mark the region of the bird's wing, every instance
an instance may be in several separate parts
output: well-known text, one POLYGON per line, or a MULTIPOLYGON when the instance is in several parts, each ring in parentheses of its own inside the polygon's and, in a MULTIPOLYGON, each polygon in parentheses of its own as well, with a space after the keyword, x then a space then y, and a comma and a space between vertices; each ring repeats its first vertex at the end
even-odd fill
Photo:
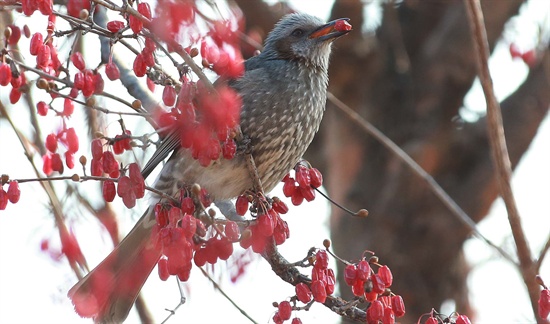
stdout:
POLYGON ((142 171, 143 178, 147 178, 150 174, 157 166, 157 165, 163 161, 175 150, 180 146, 180 142, 179 135, 176 130, 172 130, 161 143, 160 145, 146 164, 142 171))

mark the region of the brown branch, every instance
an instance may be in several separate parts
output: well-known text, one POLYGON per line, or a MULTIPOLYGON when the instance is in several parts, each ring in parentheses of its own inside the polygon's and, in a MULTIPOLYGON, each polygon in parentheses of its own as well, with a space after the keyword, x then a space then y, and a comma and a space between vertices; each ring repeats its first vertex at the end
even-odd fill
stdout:
POLYGON ((535 269, 528 242, 522 227, 519 213, 511 187, 512 168, 505 139, 500 105, 496 98, 488 65, 488 61, 490 52, 481 7, 479 0, 465 0, 466 4, 472 37, 475 45, 478 73, 487 104, 487 112, 488 132, 493 160, 496 167, 496 176, 500 192, 506 206, 508 218, 516 246, 519 262, 519 269, 529 292, 533 311, 539 323, 543 321, 538 315, 537 301, 540 289, 535 280, 535 269))
MULTIPOLYGON (((298 269, 290 263, 279 253, 273 240, 271 240, 267 243, 265 251, 261 254, 271 266, 274 273, 286 282, 296 287, 297 283, 311 284, 311 280, 306 276, 300 273, 298 269)), ((360 322, 365 322, 366 318, 366 312, 354 306, 350 306, 350 303, 355 303, 344 300, 340 297, 329 295, 323 305, 339 315, 350 320, 360 322)))

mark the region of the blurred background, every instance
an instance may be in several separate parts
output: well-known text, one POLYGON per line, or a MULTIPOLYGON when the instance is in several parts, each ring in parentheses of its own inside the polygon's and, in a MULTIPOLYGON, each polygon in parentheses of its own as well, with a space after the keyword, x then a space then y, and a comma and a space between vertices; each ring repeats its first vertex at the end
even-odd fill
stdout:
MULTIPOLYGON (((218 5, 241 11, 245 21, 244 34, 259 42, 285 13, 303 11, 328 20, 347 16, 355 31, 335 42, 331 63, 329 91, 379 129, 423 167, 479 226, 479 231, 514 257, 516 253, 505 209, 499 197, 487 136, 485 101, 476 74, 475 54, 463 0, 362 1, 358 0, 324 1, 305 0, 287 1, 236 0, 218 5)), ((329 101, 320 131, 305 157, 324 174, 326 192, 335 200, 353 210, 367 208, 370 213, 367 219, 356 219, 331 206, 320 196, 312 203, 293 208, 286 218, 291 230, 291 237, 280 250, 291 262, 303 258, 311 246, 322 247, 322 239, 331 237, 335 253, 346 260, 358 260, 366 249, 372 251, 394 272, 393 291, 403 296, 407 309, 403 323, 415 322, 433 308, 447 314, 455 311, 466 314, 476 323, 527 323, 535 321, 525 284, 516 268, 496 251, 477 238, 435 196, 429 187, 391 152, 355 125, 329 101)), ((550 100, 550 3, 546 0, 481 1, 491 53, 490 66, 496 94, 501 106, 509 154, 515 171, 513 186, 528 241, 534 258, 547 249, 550 228, 550 123, 547 116, 550 100)), ((42 241, 59 246, 46 197, 39 185, 23 185, 21 201, 0 214, 0 322, 74 322, 79 320, 65 294, 76 280, 65 260, 55 261, 39 249, 42 241)), ((294 289, 275 276, 263 260, 254 256, 243 277, 232 284, 229 274, 236 269, 219 264, 210 271, 227 293, 258 322, 269 322, 275 310, 270 303, 294 295, 294 289)), ((188 300, 178 311, 174 321, 243 323, 247 320, 213 288, 197 269, 184 289, 188 300)), ((90 265, 96 265, 113 247, 98 221, 77 206, 79 201, 66 200, 64 207, 90 265)), ((33 173, 13 130, 0 115, 0 172, 15 178, 33 177, 33 173)), ((161 282, 154 273, 144 288, 145 299, 158 322, 168 315, 164 309, 178 305, 179 293, 175 281, 161 282)), ((55 184, 59 193, 77 190, 92 200, 91 211, 104 211, 98 184, 84 183, 75 189, 73 184, 55 184)), ((2 86, 0 96, 9 114, 30 137, 33 131, 28 125, 29 109, 22 104, 6 105, 8 93, 2 86)), ((295 313, 306 323, 339 322, 338 316, 315 304, 311 311, 295 313)), ((129 229, 146 205, 144 201, 133 211, 125 211, 120 203, 109 206, 120 218, 122 232, 129 229)), ((94 35, 90 35, 84 48, 93 60, 94 52, 94 35)), ((544 261, 539 274, 550 282, 549 263, 544 261)), ((243 43, 244 58, 253 56, 254 47, 243 43)), ((350 299, 351 292, 342 280, 340 294, 350 299)), ((143 121, 128 119, 129 127, 145 127, 143 121)), ((133 313, 128 322, 139 321, 133 313)), ((24 18, 19 18, 12 23, 22 24, 24 18)), ((80 152, 89 152, 83 143, 80 152)))

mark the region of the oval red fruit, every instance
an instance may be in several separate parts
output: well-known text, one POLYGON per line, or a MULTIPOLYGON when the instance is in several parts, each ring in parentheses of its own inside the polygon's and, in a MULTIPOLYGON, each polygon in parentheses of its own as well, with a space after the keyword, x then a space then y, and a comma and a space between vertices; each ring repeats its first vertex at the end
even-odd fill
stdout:
POLYGON ((313 295, 314 300, 317 302, 323 303, 325 302, 327 297, 326 290, 326 286, 324 282, 320 280, 317 280, 312 282, 311 286, 311 290, 313 295))
POLYGON ((78 70, 84 70, 86 67, 82 53, 78 52, 76 52, 72 54, 70 58, 71 61, 78 70))
POLYGON ((284 321, 290 319, 292 312, 292 307, 288 301, 284 301, 280 303, 279 302, 278 309, 280 318, 284 321))
POLYGON ((116 194, 116 190, 114 182, 109 180, 110 181, 104 181, 102 191, 104 199, 108 202, 112 202, 114 199, 116 194))
POLYGON ((305 304, 309 303, 311 301, 312 297, 312 293, 310 289, 307 285, 303 283, 300 283, 296 285, 295 289, 298 300, 305 304))
POLYGON ((47 135, 45 145, 48 150, 53 153, 55 153, 57 149, 58 145, 58 141, 57 137, 54 133, 50 133, 52 134, 47 135))
POLYGON ((7 192, 7 197, 10 202, 14 204, 18 202, 20 198, 20 194, 21 194, 17 181, 11 180, 13 181, 10 181, 7 192))

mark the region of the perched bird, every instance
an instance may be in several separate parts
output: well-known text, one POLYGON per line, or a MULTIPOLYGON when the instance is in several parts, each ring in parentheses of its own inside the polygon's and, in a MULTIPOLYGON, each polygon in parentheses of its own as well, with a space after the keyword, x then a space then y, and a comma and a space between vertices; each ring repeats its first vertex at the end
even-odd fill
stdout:
MULTIPOLYGON (((348 32, 350 28, 339 28, 348 19, 340 19, 327 23, 307 14, 295 13, 283 17, 266 38, 263 52, 245 61, 245 73, 241 78, 228 82, 242 98, 240 125, 243 134, 249 138, 254 158, 265 192, 271 191, 300 159, 310 144, 319 127, 325 107, 329 59, 332 41, 348 32)), ((93 317, 98 322, 121 322, 126 318, 141 288, 161 255, 151 242, 150 237, 155 221, 154 208, 149 208, 126 237, 107 258, 71 289, 68 294, 80 316, 93 317)), ((178 147, 178 139, 168 137, 142 172, 146 177, 154 167, 169 154, 174 151, 162 169, 154 187, 171 195, 177 193, 182 184, 198 184, 208 192, 214 202, 234 198, 254 187, 243 156, 239 154, 230 160, 220 159, 203 168, 192 156, 189 150, 178 147)))

